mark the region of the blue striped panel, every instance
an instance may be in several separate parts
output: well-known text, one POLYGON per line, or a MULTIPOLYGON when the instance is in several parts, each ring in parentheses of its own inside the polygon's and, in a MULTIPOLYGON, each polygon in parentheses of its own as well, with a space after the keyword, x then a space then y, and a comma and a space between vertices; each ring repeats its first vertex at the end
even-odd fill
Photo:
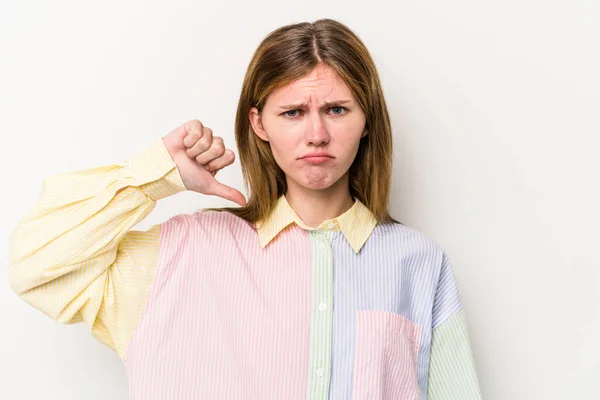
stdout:
POLYGON ((356 336, 356 315, 358 310, 379 310, 397 313, 422 326, 418 356, 418 382, 423 398, 426 400, 431 335, 432 327, 442 322, 460 308, 460 298, 449 261, 442 248, 434 241, 413 228, 397 223, 379 223, 376 227, 360 252, 356 254, 340 232, 334 232, 332 241, 333 261, 333 330, 330 399, 351 399, 356 336))

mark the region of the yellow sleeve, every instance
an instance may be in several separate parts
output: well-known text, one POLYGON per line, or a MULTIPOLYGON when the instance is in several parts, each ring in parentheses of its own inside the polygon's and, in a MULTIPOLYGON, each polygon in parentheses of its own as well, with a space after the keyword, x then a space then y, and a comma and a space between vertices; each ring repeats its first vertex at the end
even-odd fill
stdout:
POLYGON ((158 256, 161 224, 157 224, 145 231, 129 230, 150 213, 158 200, 186 190, 180 175, 161 138, 149 145, 128 161, 53 176, 45 179, 38 200, 32 209, 22 217, 11 234, 9 242, 9 279, 12 288, 23 300, 57 321, 70 324, 83 321, 98 340, 116 351, 123 360, 127 345, 138 323, 148 298, 158 256))

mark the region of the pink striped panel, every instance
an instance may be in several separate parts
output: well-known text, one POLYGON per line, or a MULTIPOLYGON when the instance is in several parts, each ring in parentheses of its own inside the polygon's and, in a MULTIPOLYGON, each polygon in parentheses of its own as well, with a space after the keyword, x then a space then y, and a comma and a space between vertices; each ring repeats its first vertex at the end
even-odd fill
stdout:
POLYGON ((129 382, 130 400, 174 399, 306 399, 309 355, 312 263, 309 237, 305 231, 294 225, 287 228, 266 248, 260 248, 257 234, 250 225, 228 213, 198 212, 193 214, 176 216, 163 224, 161 232, 161 245, 157 273, 145 312, 128 349, 125 361, 129 382))
POLYGON ((358 310, 356 316, 356 336, 353 384, 353 399, 378 399, 383 400, 390 399, 419 400, 421 397, 417 379, 417 358, 419 346, 419 340, 422 327, 404 316, 393 312, 372 310, 358 310))

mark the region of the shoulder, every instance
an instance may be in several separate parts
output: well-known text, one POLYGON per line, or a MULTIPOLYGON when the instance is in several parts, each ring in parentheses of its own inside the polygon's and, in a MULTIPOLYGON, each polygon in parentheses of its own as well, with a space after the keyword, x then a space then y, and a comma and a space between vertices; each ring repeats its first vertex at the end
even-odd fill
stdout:
POLYGON ((162 231, 167 232, 175 231, 182 232, 188 231, 198 233, 209 232, 213 235, 224 234, 235 234, 242 231, 255 230, 255 225, 250 223, 234 214, 230 212, 224 211, 206 210, 202 209, 189 213, 184 213, 173 216, 163 223, 162 231))
POLYGON ((389 222, 381 222, 376 225, 373 231, 374 237, 378 240, 398 247, 409 253, 421 255, 433 260, 437 263, 441 262, 445 252, 441 245, 431 237, 418 229, 400 222, 391 221, 389 222))

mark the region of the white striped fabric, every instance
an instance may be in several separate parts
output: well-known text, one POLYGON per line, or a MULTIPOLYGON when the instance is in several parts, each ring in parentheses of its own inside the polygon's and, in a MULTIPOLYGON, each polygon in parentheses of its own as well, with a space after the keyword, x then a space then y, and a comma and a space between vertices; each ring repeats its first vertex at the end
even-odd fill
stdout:
POLYGON ((26 301, 58 321, 66 323, 85 322, 99 340, 114 349, 124 359, 131 399, 471 399, 481 398, 456 281, 447 254, 431 239, 414 229, 398 223, 379 223, 358 199, 349 211, 314 228, 304 225, 282 195, 270 217, 256 226, 226 212, 203 211, 178 215, 141 233, 130 228, 150 213, 158 200, 185 190, 179 173, 160 139, 127 162, 48 177, 34 209, 22 218, 11 236, 9 273, 12 287, 26 301))

